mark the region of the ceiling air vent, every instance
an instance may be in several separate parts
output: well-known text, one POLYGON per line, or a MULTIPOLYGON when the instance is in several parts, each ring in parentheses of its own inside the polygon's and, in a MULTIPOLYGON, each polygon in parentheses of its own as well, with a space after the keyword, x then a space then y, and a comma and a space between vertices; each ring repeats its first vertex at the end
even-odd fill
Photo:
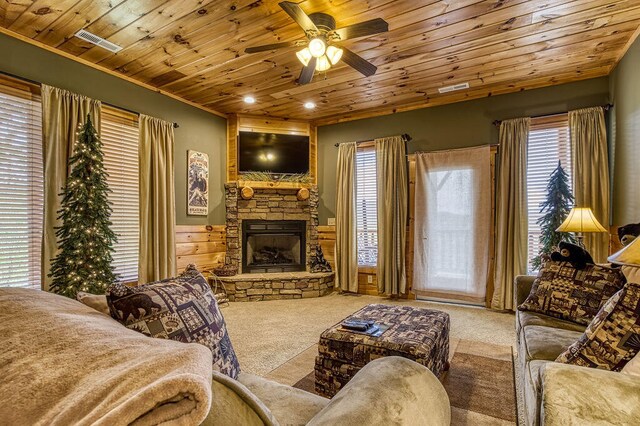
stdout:
POLYGON ((115 44, 109 41, 83 29, 75 33, 75 36, 81 39, 115 53, 123 49, 122 47, 115 44))
POLYGON ((438 89, 439 93, 446 93, 459 90, 468 89, 469 87, 469 82, 464 82, 466 83, 462 83, 454 85, 441 88, 438 89))

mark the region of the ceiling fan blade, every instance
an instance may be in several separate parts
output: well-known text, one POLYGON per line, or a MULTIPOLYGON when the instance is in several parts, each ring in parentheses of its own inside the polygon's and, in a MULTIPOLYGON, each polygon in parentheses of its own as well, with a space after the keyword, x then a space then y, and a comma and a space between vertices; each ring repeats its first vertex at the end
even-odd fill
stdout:
POLYGON ((302 70, 298 79, 298 84, 303 85, 309 83, 312 79, 315 71, 317 58, 313 57, 306 66, 302 68, 302 70))
POLYGON ((304 42, 298 41, 292 41, 290 42, 284 42, 265 45, 259 46, 249 47, 245 49, 245 53, 254 53, 274 50, 282 48, 290 47, 294 47, 300 45, 300 43, 304 44, 304 42))
POLYGON ((309 31, 319 32, 316 26, 313 22, 308 16, 300 7, 297 3, 287 1, 279 2, 279 6, 306 32, 309 31))
POLYGON ((361 73, 367 77, 374 75, 377 71, 377 67, 357 54, 346 48, 341 46, 343 50, 342 59, 344 62, 361 73))
POLYGON ((340 38, 340 40, 345 40, 376 34, 388 31, 388 23, 384 20, 380 18, 374 19, 334 30, 333 33, 337 34, 340 38))

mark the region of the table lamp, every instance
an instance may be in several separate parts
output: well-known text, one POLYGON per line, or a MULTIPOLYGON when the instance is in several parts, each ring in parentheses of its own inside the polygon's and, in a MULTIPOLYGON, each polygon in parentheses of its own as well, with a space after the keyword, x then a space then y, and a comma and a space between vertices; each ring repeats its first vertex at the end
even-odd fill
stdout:
POLYGON ((592 208, 575 207, 574 206, 565 220, 556 230, 556 232, 572 232, 576 233, 576 237, 580 246, 584 248, 583 237, 584 239, 583 233, 587 232, 591 233, 600 232, 608 232, 598 221, 595 217, 591 209, 592 208))

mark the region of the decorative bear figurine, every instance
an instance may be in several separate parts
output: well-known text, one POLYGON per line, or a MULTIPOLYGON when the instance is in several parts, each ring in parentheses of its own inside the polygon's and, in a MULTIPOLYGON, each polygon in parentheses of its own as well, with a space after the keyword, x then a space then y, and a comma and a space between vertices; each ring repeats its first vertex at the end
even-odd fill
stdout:
POLYGON ((636 223, 634 224, 629 224, 622 226, 618 228, 618 235, 619 239, 623 246, 627 246, 636 238, 640 235, 640 223, 636 223))
POLYGON ((574 244, 566 242, 560 242, 559 244, 558 251, 553 252, 551 255, 551 260, 561 262, 569 262, 575 269, 584 269, 587 264, 593 264, 595 263, 586 249, 574 244))

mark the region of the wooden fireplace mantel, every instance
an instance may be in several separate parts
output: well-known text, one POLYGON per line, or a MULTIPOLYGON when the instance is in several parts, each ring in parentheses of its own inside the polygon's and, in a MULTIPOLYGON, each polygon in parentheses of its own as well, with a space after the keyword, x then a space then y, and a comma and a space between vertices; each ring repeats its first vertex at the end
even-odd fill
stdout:
POLYGON ((256 189, 294 189, 309 188, 313 185, 310 183, 288 182, 254 181, 238 180, 237 184, 239 188, 250 187, 256 189))

